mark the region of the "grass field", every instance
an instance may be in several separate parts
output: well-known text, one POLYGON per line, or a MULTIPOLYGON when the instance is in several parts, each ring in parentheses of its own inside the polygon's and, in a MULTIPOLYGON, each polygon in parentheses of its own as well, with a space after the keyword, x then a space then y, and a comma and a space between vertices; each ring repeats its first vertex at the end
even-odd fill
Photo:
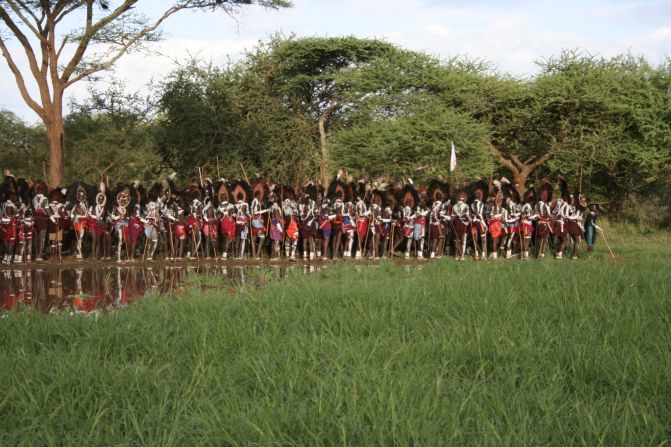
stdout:
POLYGON ((619 262, 610 262, 602 240, 595 255, 578 261, 537 261, 459 262, 447 259, 417 267, 383 263, 378 267, 358 267, 344 262, 312 275, 293 272, 282 282, 230 296, 220 291, 187 290, 182 299, 155 296, 120 312, 98 316, 41 315, 36 312, 12 313, 0 320, 0 445, 430 445, 661 445, 671 441, 671 237, 666 233, 640 234, 625 244, 626 232, 618 229, 610 241, 619 262))

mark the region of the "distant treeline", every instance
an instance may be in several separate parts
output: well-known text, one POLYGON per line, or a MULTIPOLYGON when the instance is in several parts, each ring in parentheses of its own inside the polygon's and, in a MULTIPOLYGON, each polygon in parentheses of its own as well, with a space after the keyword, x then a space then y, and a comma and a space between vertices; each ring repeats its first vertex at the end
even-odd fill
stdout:
MULTIPOLYGON (((438 176, 457 186, 473 179, 507 176, 523 190, 525 184, 560 173, 573 185, 577 185, 613 217, 655 224, 668 223, 671 182, 671 60, 654 66, 641 57, 625 54, 608 59, 573 50, 538 62, 538 74, 524 79, 501 73, 486 62, 464 58, 441 60, 422 53, 402 49, 383 41, 354 38, 273 38, 255 47, 240 61, 220 68, 194 59, 181 64, 146 97, 129 92, 118 82, 105 91, 91 91, 89 100, 71 104, 66 121, 66 180, 99 181, 108 177, 150 181, 171 170, 197 178, 199 166, 208 177, 242 178, 242 168, 293 185, 309 179, 328 178, 341 168, 356 178, 395 180, 408 176, 421 182, 438 176), (457 148, 458 167, 455 173, 448 172, 451 141, 457 148)), ((44 130, 24 123, 9 112, 0 112, 0 167, 11 169, 17 177, 42 178, 48 151, 44 130)))

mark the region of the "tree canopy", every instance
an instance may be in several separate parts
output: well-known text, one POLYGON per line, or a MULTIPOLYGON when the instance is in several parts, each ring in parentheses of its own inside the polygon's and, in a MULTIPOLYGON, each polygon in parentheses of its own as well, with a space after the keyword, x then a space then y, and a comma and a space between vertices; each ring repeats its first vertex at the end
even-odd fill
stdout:
MULTIPOLYGON (((96 178, 121 174, 120 164, 130 167, 125 173, 144 180, 173 169, 187 177, 197 178, 199 166, 206 175, 240 179, 244 171, 294 185, 309 179, 326 179, 342 168, 355 177, 395 181, 412 178, 420 182, 440 177, 458 187, 477 178, 509 176, 522 192, 529 183, 560 174, 617 217, 628 201, 651 197, 661 201, 671 186, 671 61, 654 67, 644 59, 627 54, 606 58, 571 50, 539 62, 539 74, 524 80, 497 71, 485 62, 463 58, 443 60, 374 39, 275 36, 251 49, 240 61, 219 67, 196 60, 182 62, 161 82, 150 101, 126 94, 121 87, 105 92, 92 92, 90 101, 73 105, 65 121, 68 147, 73 150, 69 169, 96 178), (458 170, 452 175, 448 170, 451 141, 457 146, 458 170), (95 145, 102 151, 102 157, 88 159, 84 148, 95 145), (150 104, 155 108, 142 110, 136 104, 150 104)), ((5 138, 14 155, 1 159, 5 164, 23 150, 20 141, 29 140, 43 161, 45 135, 5 113, 0 124, 23 138, 5 138)), ((40 163, 25 167, 27 173, 40 169, 40 163)))

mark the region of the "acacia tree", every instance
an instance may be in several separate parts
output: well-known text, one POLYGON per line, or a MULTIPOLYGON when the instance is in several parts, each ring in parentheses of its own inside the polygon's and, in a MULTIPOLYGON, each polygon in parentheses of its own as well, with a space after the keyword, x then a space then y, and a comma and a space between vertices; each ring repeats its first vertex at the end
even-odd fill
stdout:
POLYGON ((256 53, 251 55, 250 69, 257 70, 264 64, 269 64, 273 67, 267 80, 272 89, 282 100, 286 107, 300 114, 314 123, 319 140, 321 181, 325 184, 329 181, 332 169, 328 144, 329 130, 334 131, 345 112, 355 105, 345 99, 350 85, 340 82, 339 75, 346 70, 355 70, 368 64, 372 59, 383 56, 395 50, 393 45, 380 40, 351 37, 282 39, 277 37, 268 44, 257 49, 256 53))
POLYGON ((20 93, 27 105, 40 117, 46 129, 49 143, 49 182, 51 186, 63 185, 64 133, 63 102, 65 90, 74 84, 109 68, 126 53, 143 49, 146 44, 161 39, 160 27, 167 18, 181 11, 201 9, 224 12, 232 16, 244 5, 256 4, 272 8, 286 7, 290 5, 289 0, 175 0, 162 2, 167 6, 151 18, 137 11, 135 7, 145 2, 133 0, 0 0, 0 50, 13 74, 20 93), (28 69, 20 67, 18 57, 8 45, 10 37, 18 41, 27 61, 28 69), (32 92, 31 85, 36 85, 36 92, 32 92), (67 23, 75 23, 75 27, 68 27, 67 23))

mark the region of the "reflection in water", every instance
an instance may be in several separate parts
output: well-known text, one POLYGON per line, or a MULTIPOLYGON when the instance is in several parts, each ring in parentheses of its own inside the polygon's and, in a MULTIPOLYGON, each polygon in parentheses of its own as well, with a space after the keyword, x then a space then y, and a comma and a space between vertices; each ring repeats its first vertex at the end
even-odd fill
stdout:
MULTIPOLYGON (((262 266, 204 266, 159 266, 151 267, 135 266, 99 268, 85 268, 6 270, 0 272, 0 306, 4 311, 31 307, 45 313, 60 311, 82 313, 126 307, 147 293, 164 294, 182 290, 185 285, 205 287, 225 287, 230 294, 248 284, 252 286, 260 285, 270 280, 283 278, 288 270, 298 267, 292 265, 262 266)), ((314 266, 305 269, 305 273, 316 271, 314 266)))

